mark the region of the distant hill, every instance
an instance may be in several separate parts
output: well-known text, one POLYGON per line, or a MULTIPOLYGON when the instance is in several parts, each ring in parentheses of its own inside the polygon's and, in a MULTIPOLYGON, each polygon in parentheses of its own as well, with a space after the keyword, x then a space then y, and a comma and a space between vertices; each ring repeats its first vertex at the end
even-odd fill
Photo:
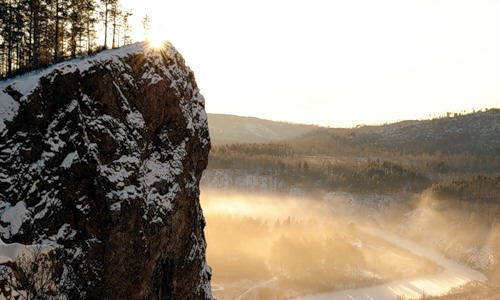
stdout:
POLYGON ((430 120, 416 121, 405 121, 391 124, 376 126, 365 126, 349 129, 321 128, 290 140, 292 143, 299 144, 315 145, 328 143, 352 146, 372 147, 414 153, 434 153, 438 152, 449 153, 464 153, 500 155, 500 109, 491 109, 484 111, 430 120))
POLYGON ((389 129, 376 131, 370 134, 357 136, 352 142, 368 146, 376 146, 390 149, 430 153, 438 152, 453 153, 467 153, 500 155, 500 109, 490 109, 490 110, 452 117, 423 121, 389 129))
POLYGON ((248 143, 262 143, 279 141, 299 136, 319 128, 318 126, 312 125, 295 124, 291 123, 271 121, 253 117, 244 117, 232 115, 220 114, 208 114, 210 135, 213 144, 248 143))
POLYGON ((231 115, 213 114, 208 114, 210 134, 213 144, 246 143, 260 143, 282 141, 287 141, 293 144, 322 145, 326 143, 335 143, 344 145, 381 148, 398 151, 406 151, 414 153, 433 153, 437 152, 452 153, 466 153, 500 155, 500 109, 490 109, 488 110, 467 114, 422 121, 410 120, 376 126, 359 126, 355 128, 332 128, 272 121, 251 117, 243 117, 231 115))

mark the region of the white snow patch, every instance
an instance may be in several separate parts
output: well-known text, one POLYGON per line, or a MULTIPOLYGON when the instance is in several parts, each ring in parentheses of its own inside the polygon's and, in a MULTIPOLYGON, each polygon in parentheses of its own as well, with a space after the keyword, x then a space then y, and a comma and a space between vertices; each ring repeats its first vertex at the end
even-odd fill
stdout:
POLYGON ((158 192, 155 188, 152 188, 148 195, 147 196, 147 200, 148 204, 154 204, 155 207, 159 208, 162 213, 165 213, 171 210, 173 206, 172 203, 175 198, 175 197, 180 191, 179 185, 178 184, 174 184, 174 185, 167 193, 163 195, 158 192))
POLYGON ((124 155, 123 155, 115 162, 122 163, 127 163, 131 164, 138 165, 140 162, 138 158, 134 156, 124 155))
POLYGON ((67 113, 71 112, 76 108, 78 107, 78 102, 77 100, 73 100, 67 105, 66 110, 67 113))
POLYGON ((121 202, 119 201, 114 203, 110 206, 109 210, 112 211, 120 211, 121 209, 121 202))
POLYGON ((17 114, 19 107, 19 103, 15 101, 12 97, 3 91, 3 87, 1 83, 0 84, 0 136, 6 127, 5 123, 13 120, 13 119, 17 114))
POLYGON ((77 233, 77 231, 76 230, 71 228, 70 224, 66 223, 59 228, 58 233, 54 236, 51 237, 52 240, 56 241, 60 239, 71 239, 75 237, 77 233))
POLYGON ((142 115, 139 111, 135 110, 136 111, 129 112, 126 117, 127 121, 132 127, 136 128, 141 129, 145 128, 145 121, 142 115))
POLYGON ((79 157, 77 151, 73 151, 75 152, 70 152, 65 158, 61 164, 61 167, 65 169, 66 169, 70 168, 72 164, 73 164, 76 159, 77 161, 79 157))
POLYGON ((107 165, 101 165, 99 166, 101 174, 108 178, 109 181, 114 183, 118 183, 122 182, 130 176, 134 172, 126 170, 124 167, 120 166, 114 166, 110 167, 107 165))
POLYGON ((26 220, 30 219, 30 212, 27 210, 25 201, 19 201, 16 205, 12 207, 9 203, 4 210, 1 215, 1 221, 4 223, 8 223, 8 230, 3 230, 4 237, 9 238, 14 235, 18 233, 22 225, 26 220))
POLYGON ((28 245, 17 243, 5 243, 0 238, 0 264, 14 260, 18 257, 22 255, 31 255, 35 251, 39 249, 41 253, 48 253, 54 249, 53 245, 47 244, 38 244, 28 245))
POLYGON ((0 173, 0 182, 10 184, 12 184, 12 182, 14 179, 14 178, 4 173, 0 173))
POLYGON ((161 162, 159 153, 153 153, 144 165, 144 179, 145 185, 149 187, 153 186, 156 182, 165 181, 173 182, 174 176, 182 174, 183 168, 183 162, 182 162, 187 154, 185 147, 185 140, 180 145, 173 149, 172 149, 170 153, 173 157, 173 159, 165 162, 161 162))
MULTIPOLYGON (((140 188, 134 185, 130 185, 128 186, 124 186, 121 190, 117 191, 113 191, 106 194, 107 197, 113 199, 119 199, 120 201, 133 199, 138 199, 142 198, 143 194, 140 189, 140 188)), ((114 208, 118 208, 118 206, 112 206, 116 204, 117 203, 115 203, 110 206, 111 211, 116 209, 111 209, 112 207, 114 208)), ((120 204, 119 208, 121 208, 121 204, 120 204)))
POLYGON ((142 75, 141 79, 144 80, 149 80, 149 84, 147 85, 154 85, 163 80, 164 79, 151 68, 148 68, 146 72, 142 75))
POLYGON ((77 204, 76 207, 77 209, 81 211, 85 214, 87 214, 88 213, 90 209, 90 205, 86 204, 85 205, 81 204, 77 204))
MULTIPOLYGON (((205 170, 202 177, 201 184, 219 188, 237 188, 250 189, 261 192, 268 191, 278 191, 283 187, 278 178, 275 174, 262 174, 258 172, 250 173, 244 170, 211 169, 213 170, 205 170)), ((292 193, 297 193, 299 190, 292 190, 292 193)))

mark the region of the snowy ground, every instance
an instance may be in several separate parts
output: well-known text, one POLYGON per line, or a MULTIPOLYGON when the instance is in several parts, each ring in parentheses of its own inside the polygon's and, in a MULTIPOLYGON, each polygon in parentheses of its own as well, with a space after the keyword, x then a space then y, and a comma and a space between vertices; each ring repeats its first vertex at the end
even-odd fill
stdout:
POLYGON ((303 300, 329 300, 333 299, 338 300, 380 300, 403 299, 421 299, 425 296, 437 296, 449 293, 452 289, 472 281, 486 281, 486 276, 475 270, 446 258, 440 254, 432 250, 420 246, 410 241, 385 231, 369 228, 362 230, 377 236, 421 256, 429 259, 440 265, 444 269, 441 273, 433 275, 397 280, 390 283, 372 287, 332 292, 310 295, 300 298, 303 300))
POLYGON ((4 243, 0 238, 0 265, 9 261, 12 261, 24 254, 29 255, 36 251, 41 251, 41 253, 46 253, 54 249, 51 245, 26 245, 18 243, 4 243))

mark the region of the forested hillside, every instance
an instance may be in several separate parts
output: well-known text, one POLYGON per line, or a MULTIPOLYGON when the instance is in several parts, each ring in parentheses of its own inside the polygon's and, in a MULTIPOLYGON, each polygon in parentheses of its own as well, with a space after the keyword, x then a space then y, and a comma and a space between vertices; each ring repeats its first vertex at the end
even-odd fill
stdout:
POLYGON ((330 129, 319 130, 310 136, 296 139, 298 145, 306 138, 308 143, 312 142, 315 146, 326 148, 344 144, 350 147, 368 147, 399 152, 410 152, 414 154, 434 154, 439 152, 456 154, 461 153, 487 154, 494 155, 500 154, 500 109, 492 109, 468 114, 449 114, 449 116, 426 121, 419 121, 403 122, 375 127, 361 127, 350 130, 346 134, 330 129), (323 145, 316 145, 322 141, 323 145))
POLYGON ((404 191, 417 192, 428 188, 434 183, 457 177, 469 177, 477 175, 498 176, 500 167, 500 111, 496 109, 461 116, 425 121, 356 129, 342 129, 320 128, 302 135, 285 141, 270 143, 239 143, 214 146, 210 154, 209 169, 242 170, 264 174, 274 174, 280 181, 279 189, 285 190, 298 184, 315 188, 342 190, 353 192, 371 191, 384 192, 404 191))
POLYGON ((0 0, 0 78, 34 69, 40 68, 65 59, 91 53, 102 48, 113 48, 131 43, 131 28, 129 21, 132 11, 123 9, 119 0, 74 0, 70 1, 54 0, 0 0))

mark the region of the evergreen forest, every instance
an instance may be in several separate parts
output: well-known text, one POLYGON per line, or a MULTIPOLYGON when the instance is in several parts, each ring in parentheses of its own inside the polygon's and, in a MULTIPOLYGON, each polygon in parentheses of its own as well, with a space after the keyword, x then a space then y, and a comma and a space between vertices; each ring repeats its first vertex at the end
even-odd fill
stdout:
POLYGON ((130 19, 132 11, 124 10, 119 0, 0 0, 0 78, 44 67, 59 61, 83 55, 89 54, 102 49, 113 48, 128 44, 132 42, 130 19))

